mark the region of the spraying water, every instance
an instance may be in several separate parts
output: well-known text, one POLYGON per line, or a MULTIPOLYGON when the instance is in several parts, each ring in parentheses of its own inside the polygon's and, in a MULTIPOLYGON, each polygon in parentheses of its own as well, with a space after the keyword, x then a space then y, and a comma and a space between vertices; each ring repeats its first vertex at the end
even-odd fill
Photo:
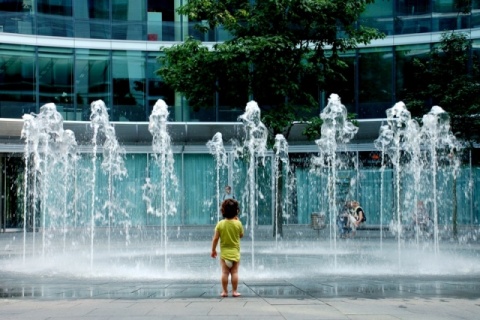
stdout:
MULTIPOLYGON (((256 223, 257 191, 258 187, 256 183, 255 175, 257 159, 259 159, 263 166, 265 157, 268 132, 266 127, 261 121, 261 113, 260 109, 255 101, 250 101, 247 105, 244 113, 239 118, 244 124, 246 132, 246 136, 244 146, 246 148, 248 156, 247 180, 245 186, 245 195, 247 199, 247 205, 250 224, 251 247, 252 257, 252 271, 255 265, 254 244, 255 241, 254 230, 256 223)), ((248 228, 248 221, 247 223, 247 230, 248 228)))
MULTIPOLYGON (((103 209, 106 209, 107 213, 108 248, 110 251, 111 241, 111 233, 113 214, 114 211, 120 211, 116 206, 115 192, 114 187, 114 179, 121 180, 128 175, 125 167, 124 160, 125 151, 119 144, 116 136, 115 129, 109 120, 108 112, 105 104, 102 100, 98 100, 91 103, 91 126, 94 130, 94 137, 92 141, 94 148, 94 153, 92 163, 96 168, 96 156, 98 141, 98 132, 102 133, 104 138, 103 147, 103 158, 101 166, 102 171, 108 176, 108 194, 103 209)), ((92 188, 92 199, 95 199, 95 188, 92 188)), ((93 231, 95 218, 92 218, 92 229, 93 231)), ((92 217, 94 217, 94 210, 92 210, 92 217)), ((125 233, 128 234, 128 227, 125 233)), ((92 240, 94 235, 92 231, 92 240)))
MULTIPOLYGON (((25 115, 22 136, 25 140, 25 170, 23 183, 26 189, 23 197, 24 222, 27 222, 27 211, 42 220, 42 252, 51 249, 49 259, 32 259, 25 264, 27 238, 24 233, 23 267, 12 257, 1 259, 1 269, 8 272, 41 275, 65 275, 69 277, 143 278, 154 279, 161 278, 198 279, 206 274, 213 274, 210 259, 203 259, 210 240, 190 241, 189 235, 168 243, 176 258, 167 261, 167 218, 176 212, 175 203, 169 199, 178 199, 172 194, 176 190, 171 143, 167 130, 168 109, 165 103, 159 100, 152 114, 149 128, 153 138, 152 172, 158 166, 158 176, 154 172, 147 178, 143 190, 148 214, 161 218, 163 258, 151 252, 150 248, 157 248, 156 237, 149 234, 147 228, 139 230, 140 236, 132 240, 132 246, 125 250, 101 251, 104 240, 99 233, 96 238, 95 274, 88 272, 88 262, 93 262, 93 237, 85 237, 86 243, 82 246, 83 236, 73 239, 74 233, 67 232, 66 223, 68 206, 67 201, 82 190, 69 190, 71 183, 62 183, 63 176, 68 182, 73 178, 67 174, 75 167, 76 145, 72 133, 62 129, 62 119, 52 106, 42 107, 40 115, 25 115), (63 250, 54 251, 47 245, 55 240, 52 227, 62 227, 63 250), (158 269, 160 261, 168 262, 169 272, 158 269), (65 250, 67 235, 72 237, 72 250, 65 250), (82 252, 90 250, 90 260, 82 258, 82 252)), ((395 238, 385 244, 386 250, 378 252, 378 239, 362 239, 362 250, 353 249, 348 242, 335 244, 335 263, 328 247, 332 240, 306 238, 300 234, 292 242, 285 238, 281 252, 274 249, 274 241, 258 241, 254 247, 254 231, 259 194, 257 170, 263 163, 266 146, 266 129, 260 121, 260 111, 255 103, 251 101, 241 119, 245 125, 246 137, 243 145, 246 168, 245 191, 247 209, 252 239, 252 270, 245 270, 246 277, 254 279, 293 277, 299 274, 330 275, 412 274, 424 275, 451 274, 464 274, 470 276, 479 274, 477 250, 469 251, 455 243, 445 243, 441 255, 406 247, 401 248, 407 258, 398 269, 395 238), (255 252, 258 265, 254 271, 255 252)), ((451 157, 456 145, 443 112, 436 108, 427 118, 421 131, 411 120, 402 122, 397 119, 408 115, 400 106, 386 126, 382 127, 378 145, 386 155, 406 154, 409 163, 421 163, 422 170, 436 176, 443 166, 452 162, 451 157), (397 145, 393 142, 402 129, 397 127, 398 122, 412 129, 405 132, 397 145), (436 158, 435 165, 430 160, 436 158)), ((336 194, 335 177, 342 161, 336 153, 352 134, 348 125, 338 97, 332 96, 323 115, 322 138, 316 141, 320 151, 316 162, 323 172, 329 173, 328 203, 336 215, 336 194)), ((104 152, 101 170, 111 173, 110 177, 121 177, 123 156, 108 123, 99 120, 107 112, 100 105, 91 119, 94 131, 94 158, 97 153, 97 144, 104 152)), ((115 202, 115 188, 102 199, 102 185, 98 175, 92 173, 92 180, 88 174, 89 191, 97 185, 96 193, 92 189, 92 211, 86 210, 87 218, 100 219, 95 203, 103 201, 110 217, 110 203, 115 202)), ((288 152, 286 142, 278 136, 275 148, 275 161, 284 164, 288 152)), ((425 180, 421 180, 432 193, 429 203, 441 202, 441 186, 425 180)), ((408 193, 398 194, 399 199, 421 199, 416 186, 411 197, 408 193)), ((92 233, 95 225, 90 220, 79 227, 92 233)), ((88 172, 97 171, 97 160, 87 164, 88 172)), ((398 170, 403 176, 410 172, 405 166, 398 170)), ((437 216, 436 249, 437 253, 439 237, 437 216)), ((35 232, 27 235, 33 237, 33 251, 35 255, 35 232)), ((109 179, 108 186, 115 186, 114 179, 109 179)), ((35 231, 37 224, 35 217, 32 222, 35 231)), ((288 201, 281 200, 282 210, 288 201)), ((402 200, 394 209, 401 208, 402 200)), ((221 138, 217 136, 213 140, 220 142, 221 138)), ((28 223, 23 225, 26 232, 28 223)), ((288 209, 283 216, 288 217, 288 209)))
MULTIPOLYGON (((321 174, 322 172, 326 171, 328 179, 327 185, 328 201, 328 211, 330 214, 330 239, 334 246, 335 253, 337 245, 336 243, 337 233, 334 222, 338 215, 337 192, 336 188, 338 160, 337 153, 339 145, 349 142, 359 130, 351 122, 347 120, 347 108, 341 103, 340 98, 337 94, 331 94, 327 105, 320 115, 323 122, 321 129, 321 138, 315 141, 319 149, 319 153, 318 157, 312 157, 312 163, 316 172, 321 174)), ((335 268, 337 264, 336 255, 335 256, 335 268)))
MULTIPOLYGON (((171 139, 167 129, 167 121, 169 113, 167 104, 163 100, 159 99, 154 106, 149 121, 149 130, 153 137, 152 146, 155 163, 158 167, 159 171, 159 181, 152 184, 151 179, 147 180, 148 185, 147 190, 153 190, 153 194, 157 195, 159 199, 153 203, 150 199, 150 211, 157 216, 162 218, 162 241, 164 256, 165 270, 168 270, 168 264, 167 245, 168 237, 167 230, 168 216, 175 215, 177 210, 175 201, 171 199, 176 199, 178 184, 174 169, 174 161, 173 152, 171 146, 171 139)), ((148 197, 144 192, 144 198, 148 197)))
MULTIPOLYGON (((429 142, 426 148, 430 154, 430 167, 432 179, 432 186, 434 237, 434 252, 438 254, 439 250, 438 203, 439 199, 437 197, 438 190, 437 185, 437 178, 439 162, 446 157, 451 162, 458 166, 458 161, 455 161, 455 151, 460 148, 459 144, 450 129, 450 117, 440 106, 433 106, 431 110, 428 114, 424 115, 422 119, 423 125, 421 132, 422 138, 429 142)), ((457 170, 453 170, 454 175, 457 170)))
POLYGON ((389 146, 393 140, 393 132, 388 125, 382 125, 380 128, 380 133, 379 138, 374 141, 374 144, 377 149, 381 151, 381 166, 380 173, 381 171, 380 198, 380 248, 383 249, 383 240, 384 236, 383 232, 384 208, 385 202, 384 198, 385 182, 385 172, 386 164, 385 159, 386 155, 386 151, 389 146))
POLYGON ((114 127, 110 124, 108 112, 105 104, 102 100, 98 100, 91 103, 91 109, 90 124, 94 131, 92 141, 93 148, 92 165, 92 197, 91 222, 90 229, 91 227, 91 254, 90 259, 91 267, 93 267, 93 261, 95 229, 96 213, 95 203, 96 197, 95 188, 97 157, 97 150, 99 142, 98 134, 102 133, 104 138, 103 149, 103 160, 101 165, 102 171, 108 175, 108 198, 105 203, 103 209, 107 209, 107 214, 108 248, 110 251, 111 235, 111 225, 116 202, 114 196, 113 179, 116 178, 122 179, 127 173, 124 163, 124 151, 117 141, 114 127))
POLYGON ((225 150, 222 138, 222 133, 218 132, 213 136, 212 140, 209 140, 206 144, 210 152, 214 156, 216 167, 215 165, 216 173, 216 193, 217 215, 217 223, 220 219, 220 207, 217 205, 220 204, 220 175, 221 169, 228 167, 227 159, 228 160, 225 150))
MULTIPOLYGON (((433 224, 434 252, 438 254, 438 214, 437 204, 439 200, 437 194, 439 189, 437 185, 438 164, 440 160, 439 153, 449 158, 458 146, 455 138, 450 131, 448 114, 440 108, 436 106, 422 118, 423 128, 416 121, 412 119, 410 113, 403 102, 399 102, 386 111, 388 125, 381 126, 379 138, 375 142, 375 146, 384 153, 388 154, 394 170, 395 192, 395 215, 389 229, 397 236, 398 261, 400 269, 402 264, 401 249, 401 240, 405 231, 405 222, 407 218, 412 220, 416 243, 420 245, 420 236, 422 227, 428 231, 430 218, 425 207, 425 199, 433 204, 433 224), (406 180, 409 176, 413 177, 413 188, 408 188, 402 193, 402 181, 406 180), (410 216, 401 213, 412 211, 410 216), (429 172, 430 180, 425 174, 429 172)), ((382 162, 382 170, 385 163, 382 162)))
POLYGON ((285 218, 288 221, 289 216, 288 209, 290 203, 289 198, 289 187, 292 185, 289 183, 290 173, 290 167, 288 153, 288 143, 282 134, 276 134, 274 148, 275 153, 274 180, 274 193, 275 197, 274 206, 275 217, 274 222, 274 235, 276 243, 281 235, 282 222, 279 217, 285 218), (283 193, 286 197, 281 197, 283 193), (285 189, 283 183, 285 181, 285 189))
POLYGON ((26 249, 26 236, 28 221, 27 222, 28 211, 32 209, 32 226, 34 233, 32 240, 33 255, 35 255, 37 220, 37 210, 40 209, 42 221, 41 225, 42 235, 42 257, 44 258, 49 243, 54 236, 54 232, 57 227, 61 229, 63 244, 63 251, 66 251, 67 216, 71 183, 72 168, 75 164, 76 158, 76 141, 72 131, 63 129, 63 117, 57 112, 55 104, 51 103, 42 106, 38 115, 24 115, 24 124, 21 135, 25 142, 25 148, 24 157, 25 161, 23 209, 24 213, 24 245, 23 256, 25 261, 26 249), (61 185, 62 192, 55 192, 61 185), (56 225, 59 220, 62 225, 56 225))
POLYGON ((381 148, 382 152, 387 154, 391 160, 394 169, 395 193, 395 210, 396 214, 393 219, 397 222, 392 221, 389 229, 397 234, 398 239, 397 243, 398 261, 399 269, 401 266, 401 245, 402 223, 401 196, 401 172, 402 174, 401 162, 402 150, 406 150, 405 145, 409 144, 409 137, 414 137, 416 132, 410 133, 418 128, 411 119, 411 115, 403 102, 398 102, 393 107, 386 110, 387 120, 388 125, 381 127, 380 136, 375 142, 376 148, 381 148))

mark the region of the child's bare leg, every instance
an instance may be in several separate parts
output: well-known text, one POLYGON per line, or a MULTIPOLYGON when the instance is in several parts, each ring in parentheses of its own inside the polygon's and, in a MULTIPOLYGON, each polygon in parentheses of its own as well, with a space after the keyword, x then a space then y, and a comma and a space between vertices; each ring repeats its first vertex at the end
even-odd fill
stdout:
POLYGON ((238 280, 239 278, 238 273, 239 263, 241 262, 234 262, 232 267, 230 270, 231 275, 232 291, 232 295, 235 297, 237 297, 241 295, 237 290, 238 286, 238 280))
POLYGON ((222 287, 222 291, 221 296, 223 297, 227 297, 228 295, 228 278, 230 273, 230 269, 226 266, 225 261, 222 259, 220 259, 221 266, 222 270, 221 281, 222 287))

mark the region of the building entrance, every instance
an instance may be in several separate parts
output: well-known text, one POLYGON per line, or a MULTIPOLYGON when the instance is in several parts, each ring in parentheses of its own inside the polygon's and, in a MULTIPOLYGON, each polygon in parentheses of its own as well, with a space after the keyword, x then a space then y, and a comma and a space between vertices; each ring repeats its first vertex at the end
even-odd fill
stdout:
POLYGON ((23 159, 19 156, 11 156, 0 156, 0 162, 1 166, 0 175, 0 205, 0 232, 13 231, 23 229, 24 222, 23 215, 23 195, 22 191, 23 175, 24 168, 23 163, 23 159))

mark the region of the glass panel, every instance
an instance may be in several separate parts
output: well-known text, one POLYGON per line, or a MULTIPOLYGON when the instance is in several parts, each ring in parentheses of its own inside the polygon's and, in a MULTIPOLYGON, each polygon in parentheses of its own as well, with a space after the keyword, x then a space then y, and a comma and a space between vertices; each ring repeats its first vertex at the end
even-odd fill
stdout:
POLYGON ((174 179, 171 174, 162 175, 161 167, 163 165, 159 156, 160 163, 155 159, 155 155, 149 154, 148 156, 146 170, 149 183, 144 179, 137 179, 137 190, 141 190, 143 206, 148 200, 150 211, 146 213, 147 217, 147 225, 154 226, 159 226, 164 225, 166 219, 167 225, 180 225, 184 223, 182 213, 183 213, 181 200, 182 196, 179 177, 181 177, 182 159, 181 154, 173 154, 173 163, 174 179), (177 186, 173 183, 176 178, 178 184, 177 186))
POLYGON ((261 160, 257 160, 257 170, 256 175, 258 192, 257 193, 256 205, 257 211, 257 225, 271 225, 273 219, 272 186, 272 157, 270 156, 265 158, 264 162, 263 164, 261 160))
POLYGON ((480 27, 480 0, 473 0, 472 2, 471 21, 471 28, 476 28, 480 27))
POLYGON ((392 76, 393 56, 391 47, 382 47, 380 48, 360 49, 358 76, 359 90, 358 94, 359 98, 359 110, 358 112, 359 118, 381 118, 385 117, 385 110, 391 106, 392 102, 392 76))
POLYGON ((112 24, 112 39, 141 40, 145 40, 146 28, 146 14, 145 1, 114 0, 112 0, 112 18, 114 22, 112 24))
POLYGON ((72 0, 37 0, 37 32, 39 35, 43 35, 65 37, 73 37, 73 31, 72 6, 72 0))
POLYGON ((73 94, 74 90, 73 85, 73 65, 74 61, 73 54, 73 49, 59 48, 40 47, 38 60, 39 72, 38 80, 39 84, 39 98, 40 106, 52 102, 56 104, 57 110, 63 115, 65 120, 71 120, 72 112, 75 113, 73 94))
POLYGON ((128 173, 117 185, 118 212, 124 217, 118 220, 127 228, 129 223, 131 227, 147 225, 146 205, 142 195, 141 189, 146 180, 147 168, 147 154, 130 154, 125 157, 125 167, 128 173), (138 192, 132 192, 132 190, 138 190, 138 192))
POLYGON ((90 103, 97 100, 103 100, 107 107, 111 107, 112 101, 111 102, 110 72, 110 52, 106 51, 83 49, 77 49, 76 54, 75 76, 77 107, 77 120, 81 120, 88 121, 90 116, 90 103))
POLYGON ((424 86, 425 84, 418 82, 415 77, 413 62, 415 58, 425 61, 429 57, 430 49, 430 45, 426 44, 420 45, 398 46, 397 45, 395 54, 396 64, 395 63, 396 71, 396 77, 395 81, 397 98, 396 101, 401 101, 405 99, 408 92, 418 92, 417 86, 424 86))
POLYGON ((37 34, 46 36, 69 37, 73 37, 73 23, 71 18, 64 18, 66 17, 48 15, 38 14, 37 17, 37 34))
POLYGON ((152 0, 148 0, 147 27, 147 39, 150 41, 171 41, 180 40, 180 38, 174 35, 179 33, 175 31, 175 18, 177 14, 175 12, 175 2, 179 2, 174 0, 160 1, 152 0))
POLYGON ((216 179, 214 158, 212 155, 200 154, 184 154, 185 174, 185 218, 186 224, 196 225, 207 224, 215 225, 217 222, 218 207, 216 193, 216 179))
POLYGON ((37 111, 36 110, 35 66, 35 51, 34 47, 26 46, 19 46, 0 44, 0 71, 0 118, 20 118, 23 114, 37 111))
POLYGON ((34 32, 32 27, 34 24, 33 8, 31 2, 32 1, 18 0, 0 0, 0 32, 18 33, 27 34, 33 34, 34 32))
POLYGON ((53 15, 66 16, 72 16, 72 0, 36 0, 38 13, 53 15))
POLYGON ((365 211, 368 225, 380 225, 387 226, 393 218, 394 209, 392 210, 394 203, 393 180, 393 172, 390 168, 383 171, 383 176, 380 169, 374 169, 370 170, 360 170, 359 184, 361 192, 358 196, 358 200, 365 211), (383 190, 383 208, 381 205, 380 199, 381 199, 381 190, 383 190))
POLYGON ((466 28, 469 28, 470 24, 470 19, 469 15, 465 15, 460 13, 458 9, 455 8, 455 0, 438 0, 433 2, 433 17, 432 21, 433 27, 433 31, 443 31, 466 28))
MULTIPOLYGON (((161 68, 157 58, 161 53, 160 52, 156 53, 153 52, 148 54, 147 70, 148 92, 147 101, 148 99, 148 107, 147 114, 149 117, 151 113, 156 102, 160 99, 164 100, 169 107, 173 107, 175 103, 175 95, 174 91, 167 87, 163 81, 161 77, 156 75, 156 71, 161 68)), ((175 117, 175 108, 169 108, 170 115, 169 116, 169 120, 172 121, 175 117)))
POLYGON ((428 32, 432 29, 431 24, 432 20, 431 9, 431 0, 407 0, 405 1, 395 1, 396 7, 396 15, 394 22, 395 34, 406 34, 428 32))
POLYGON ((112 22, 112 36, 111 34, 112 39, 127 40, 145 40, 146 28, 145 23, 139 22, 132 23, 120 22, 112 22))
MULTIPOLYGON (((16 157, 6 156, 1 158, 0 159, 0 167, 3 173, 4 174, 0 174, 2 181, 0 181, 0 190, 2 190, 6 193, 2 195, 3 203, 2 218, 0 221, 0 227, 5 228, 22 228, 24 224, 24 208, 23 210, 24 194, 23 190, 24 182, 24 162, 22 157, 16 157)), ((31 231, 32 225, 32 220, 30 216, 27 216, 26 223, 27 221, 27 230, 31 231)))
POLYGON ((315 212, 321 212, 325 214, 328 221, 329 217, 329 212, 327 212, 328 204, 328 200, 326 192, 327 188, 325 187, 327 179, 325 176, 319 176, 311 173, 308 167, 297 166, 295 170, 295 175, 297 190, 297 224, 309 224, 311 220, 311 214, 315 212))
POLYGON ((146 114, 145 72, 145 56, 144 52, 132 51, 113 51, 112 70, 113 96, 113 107, 111 119, 115 121, 145 121, 149 118, 146 114))
POLYGON ((338 76, 334 79, 326 83, 325 91, 320 97, 320 101, 322 108, 326 106, 328 98, 332 93, 338 94, 340 96, 342 104, 344 104, 347 109, 348 113, 359 113, 356 111, 355 98, 355 63, 356 55, 354 51, 350 51, 343 54, 341 54, 341 61, 347 64, 346 68, 337 70, 338 76))
POLYGON ((388 35, 393 34, 393 25, 392 21, 393 11, 393 6, 394 2, 386 1, 376 1, 375 3, 367 5, 366 10, 361 14, 360 18, 360 22, 362 25, 375 28, 384 33, 388 35))
POLYGON ((98 0, 94 1, 74 1, 75 9, 74 11, 75 15, 75 37, 106 39, 110 39, 111 35, 110 24, 110 0, 98 0))

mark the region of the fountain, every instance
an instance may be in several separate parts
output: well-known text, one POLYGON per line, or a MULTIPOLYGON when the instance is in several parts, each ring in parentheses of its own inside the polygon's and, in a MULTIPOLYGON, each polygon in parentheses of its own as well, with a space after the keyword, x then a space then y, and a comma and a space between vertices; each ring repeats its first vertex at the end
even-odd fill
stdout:
MULTIPOLYGON (((152 147, 153 149, 155 162, 159 170, 159 180, 153 183, 152 189, 152 179, 147 179, 146 183, 150 191, 157 195, 158 201, 157 206, 152 206, 152 201, 149 197, 149 207, 147 212, 151 213, 162 218, 162 241, 164 256, 164 263, 165 271, 168 271, 168 256, 167 252, 168 232, 168 217, 176 214, 177 210, 177 205, 174 199, 176 199, 178 184, 174 169, 174 161, 173 152, 171 146, 171 138, 167 131, 168 107, 164 101, 160 99, 155 104, 150 118, 149 129, 153 137, 152 147)), ((144 192, 144 198, 146 197, 144 192)))
MULTIPOLYGON (((103 103, 98 101, 92 104, 91 128, 93 137, 83 149, 91 152, 79 154, 73 133, 63 129, 63 120, 53 104, 43 106, 39 115, 25 115, 22 136, 25 140, 22 204, 25 218, 23 240, 15 235, 1 234, 0 270, 10 276, 30 274, 44 277, 146 279, 218 279, 218 262, 208 256, 214 222, 205 226, 171 224, 180 208, 187 211, 198 203, 179 205, 179 189, 197 183, 184 173, 185 186, 178 183, 171 139, 168 133, 168 106, 160 99, 154 106, 149 124, 152 141, 152 155, 135 155, 135 166, 119 144, 103 103), (42 237, 41 247, 36 243, 38 235, 42 237), (208 229, 208 233, 201 234, 202 228, 208 229)), ((260 191, 259 168, 271 170, 270 190, 287 190, 290 186, 280 185, 278 178, 300 173, 289 171, 288 143, 283 136, 276 136, 274 153, 267 152, 267 129, 260 119, 260 109, 254 101, 248 102, 245 112, 239 119, 244 125, 245 137, 241 144, 233 145, 233 158, 244 166, 244 171, 234 173, 247 233, 242 245, 241 279, 271 279, 341 275, 347 276, 358 275, 479 275, 477 239, 479 231, 472 228, 470 237, 460 237, 458 241, 442 241, 444 232, 446 188, 442 181, 455 178, 459 163, 454 156, 459 147, 449 130, 447 114, 437 107, 424 117, 422 128, 410 117, 407 109, 400 104, 391 110, 375 144, 382 154, 380 193, 380 224, 388 215, 382 209, 391 206, 395 237, 390 233, 374 236, 338 241, 334 222, 343 196, 336 187, 340 174, 352 161, 344 149, 357 130, 346 118, 346 111, 337 95, 332 95, 323 113, 322 137, 316 141, 320 154, 313 159, 315 176, 310 168, 303 169, 310 179, 325 181, 311 197, 326 196, 319 209, 328 213, 330 232, 326 235, 314 233, 308 225, 300 225, 287 237, 279 237, 279 230, 290 226, 279 222, 280 215, 272 216, 272 225, 258 226, 258 202, 265 195, 260 191), (431 240, 417 237, 412 245, 405 239, 409 220, 415 213, 414 203, 421 199, 431 211, 436 230, 431 240), (261 238, 260 227, 270 228, 277 223, 275 237, 261 238), (391 170, 397 178, 391 190, 392 196, 383 179, 391 170), (265 166, 267 156, 275 160, 265 166), (393 199, 391 205, 384 193, 393 199)), ((221 135, 219 131, 206 145, 214 157, 216 197, 219 203, 221 172, 227 162, 221 135)), ((291 217, 291 198, 272 191, 272 204, 287 223, 291 217)), ((311 185, 297 184, 297 191, 310 195, 299 189, 312 189, 311 185)), ((368 219, 374 215, 366 206, 368 219)))
MULTIPOLYGON (((338 95, 332 94, 329 98, 327 105, 320 115, 323 122, 321 129, 321 138, 315 141, 319 149, 319 156, 312 159, 313 171, 320 175, 326 173, 327 177, 327 189, 328 207, 330 226, 330 239, 335 253, 337 249, 337 230, 335 222, 339 212, 339 208, 347 199, 338 199, 336 186, 338 177, 337 170, 341 161, 337 156, 337 153, 342 144, 348 143, 358 131, 358 128, 354 126, 351 122, 347 120, 347 111, 344 105, 342 104, 338 95)), ((337 265, 336 254, 335 255, 335 266, 337 265)))
POLYGON ((288 152, 288 143, 282 134, 277 134, 275 138, 275 143, 273 147, 275 152, 274 169, 274 188, 273 188, 275 196, 274 203, 274 236, 277 243, 282 234, 282 229, 283 219, 286 219, 287 224, 290 217, 289 206, 291 206, 291 202, 289 196, 291 192, 292 186, 290 167, 288 152))
MULTIPOLYGON (((382 159, 384 154, 388 155, 391 160, 391 164, 394 170, 395 186, 395 218, 392 222, 390 228, 397 236, 399 257, 399 264, 401 264, 401 241, 405 227, 409 226, 409 221, 413 221, 416 243, 419 244, 421 227, 419 217, 425 213, 420 211, 425 209, 423 204, 427 201, 433 204, 432 216, 426 219, 433 219, 433 251, 438 253, 439 249, 438 228, 438 212, 437 208, 438 196, 437 176, 439 171, 438 164, 442 163, 455 175, 459 162, 454 157, 454 153, 460 149, 460 145, 450 131, 448 114, 438 106, 434 106, 430 112, 422 118, 423 127, 420 127, 416 120, 412 119, 410 113, 402 101, 387 110, 387 124, 381 127, 379 138, 375 142, 376 148, 382 151, 382 159), (402 181, 413 176, 413 188, 406 191, 402 198, 402 181), (411 207, 412 214, 404 216, 403 212, 409 212, 411 207), (413 209, 409 204, 414 203, 413 209)), ((382 171, 386 165, 382 161, 382 171)))
POLYGON ((251 266, 253 270, 255 267, 255 236, 257 193, 257 188, 258 188, 255 177, 255 170, 257 166, 257 161, 259 161, 262 166, 264 163, 268 133, 267 129, 261 121, 261 113, 260 109, 255 101, 250 101, 247 105, 244 113, 239 118, 245 126, 246 136, 244 145, 246 149, 248 159, 247 180, 245 184, 245 192, 244 190, 245 203, 244 207, 248 208, 249 222, 247 222, 246 229, 250 231, 251 245, 251 266))
POLYGON ((212 139, 207 142, 207 146, 210 152, 214 157, 215 161, 216 183, 215 182, 216 192, 216 196, 217 214, 217 218, 216 222, 220 221, 220 206, 217 205, 221 203, 220 196, 220 182, 221 170, 227 168, 228 163, 227 162, 227 155, 223 144, 222 135, 220 132, 217 132, 212 139))
MULTIPOLYGON (((23 200, 24 228, 24 239, 23 260, 26 254, 27 210, 32 210, 32 230, 37 231, 37 213, 41 212, 42 256, 44 259, 48 245, 47 228, 61 228, 63 247, 64 253, 67 230, 66 222, 70 200, 69 196, 72 176, 72 169, 76 160, 76 155, 75 151, 76 143, 73 132, 69 130, 63 130, 63 117, 57 112, 54 103, 41 106, 39 115, 24 115, 25 124, 22 133, 22 137, 25 141, 25 149, 24 156, 26 167, 24 174, 24 196, 23 200), (53 193, 52 190, 59 190, 53 193)), ((32 248, 36 247, 35 235, 32 240, 32 248)))
MULTIPOLYGON (((92 159, 92 185, 95 186, 96 174, 97 153, 99 133, 102 133, 104 137, 103 150, 103 160, 101 166, 102 170, 108 177, 108 194, 103 208, 107 210, 107 225, 108 249, 110 252, 111 244, 111 223, 114 216, 113 211, 119 211, 116 205, 117 202, 114 193, 114 178, 121 179, 127 175, 123 157, 125 151, 119 144, 116 138, 115 129, 110 123, 107 109, 103 101, 98 100, 91 103, 91 114, 90 118, 93 131, 92 146, 93 144, 92 159)), ((95 207, 96 191, 92 186, 91 200, 91 222, 90 226, 91 232, 91 268, 93 268, 94 243, 96 216, 98 215, 95 207)), ((128 235, 128 225, 124 233, 128 235)))

